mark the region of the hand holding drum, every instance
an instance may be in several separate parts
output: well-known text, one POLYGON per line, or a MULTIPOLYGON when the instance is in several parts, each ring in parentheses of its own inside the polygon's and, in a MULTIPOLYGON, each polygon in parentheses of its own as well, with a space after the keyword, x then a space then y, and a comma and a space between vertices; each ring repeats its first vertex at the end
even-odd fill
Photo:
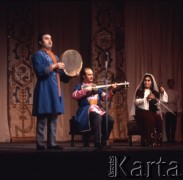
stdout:
POLYGON ((61 56, 60 60, 65 64, 65 67, 63 69, 65 73, 69 76, 73 77, 75 76, 79 76, 80 72, 82 68, 83 63, 82 58, 79 52, 73 49, 69 49, 71 50, 66 50, 61 56))

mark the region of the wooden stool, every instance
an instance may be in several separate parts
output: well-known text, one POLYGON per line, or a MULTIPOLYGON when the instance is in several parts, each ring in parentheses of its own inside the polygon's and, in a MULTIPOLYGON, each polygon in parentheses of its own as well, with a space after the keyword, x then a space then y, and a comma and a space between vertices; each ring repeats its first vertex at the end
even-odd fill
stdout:
POLYGON ((77 127, 79 127, 77 125, 77 121, 75 121, 75 116, 71 116, 73 117, 69 120, 70 126, 70 130, 69 134, 71 135, 71 145, 73 148, 75 144, 74 140, 74 136, 77 135, 83 135, 81 136, 86 135, 93 135, 93 132, 91 131, 84 132, 80 132, 77 127))
POLYGON ((129 145, 132 146, 132 136, 135 135, 141 135, 139 129, 138 125, 136 121, 137 120, 131 120, 127 122, 128 133, 129 139, 129 145))

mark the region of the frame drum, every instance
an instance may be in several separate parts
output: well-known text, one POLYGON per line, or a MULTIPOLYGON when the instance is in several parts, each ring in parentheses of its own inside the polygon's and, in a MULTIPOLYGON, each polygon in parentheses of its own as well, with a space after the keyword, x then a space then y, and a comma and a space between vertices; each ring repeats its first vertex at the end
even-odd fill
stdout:
POLYGON ((72 77, 77 75, 78 72, 79 74, 82 68, 83 63, 82 58, 79 52, 73 49, 71 49, 64 51, 64 52, 61 56, 60 60, 65 64, 65 68, 63 69, 64 71, 67 75, 72 77))

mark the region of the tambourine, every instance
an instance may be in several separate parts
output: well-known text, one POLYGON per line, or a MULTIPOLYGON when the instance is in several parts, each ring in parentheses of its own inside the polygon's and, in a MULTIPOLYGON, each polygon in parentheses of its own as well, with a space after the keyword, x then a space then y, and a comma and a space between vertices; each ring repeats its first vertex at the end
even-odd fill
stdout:
POLYGON ((61 56, 59 60, 65 64, 65 68, 63 69, 64 71, 67 75, 72 77, 78 75, 78 72, 79 74, 82 68, 83 63, 82 58, 80 54, 77 50, 71 49, 65 51, 64 52, 61 56))

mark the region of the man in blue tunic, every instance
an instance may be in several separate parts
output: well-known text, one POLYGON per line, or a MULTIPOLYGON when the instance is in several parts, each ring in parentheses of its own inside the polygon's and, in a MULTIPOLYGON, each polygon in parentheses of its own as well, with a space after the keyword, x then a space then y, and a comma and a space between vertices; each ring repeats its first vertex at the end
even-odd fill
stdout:
MULTIPOLYGON (((78 101, 78 105, 79 107, 76 114, 76 121, 78 125, 78 127, 81 132, 85 132, 90 131, 92 128, 94 132, 94 146, 97 148, 102 148, 108 146, 107 141, 113 128, 114 121, 112 117, 102 108, 102 104, 101 101, 106 99, 106 97, 109 101, 112 97, 117 86, 116 82, 109 87, 107 95, 106 93, 102 88, 98 88, 94 86, 93 81, 94 81, 94 77, 93 72, 91 68, 84 68, 82 73, 81 74, 83 81, 74 87, 74 92, 72 93, 72 97, 76 100, 78 101), (107 126, 106 124, 107 121, 107 126)), ((84 146, 89 146, 87 139, 85 139, 84 142, 84 146)), ((84 136, 85 138, 88 136, 84 136)))
POLYGON ((52 51, 52 44, 53 46, 52 38, 50 34, 42 34, 38 37, 38 41, 40 48, 33 56, 32 60, 34 72, 35 72, 37 79, 36 85, 34 90, 33 107, 33 116, 37 116, 36 139, 36 146, 38 150, 45 150, 46 148, 44 134, 45 128, 47 122, 47 149, 62 149, 56 142, 56 131, 58 115, 64 113, 64 106, 63 97, 61 91, 60 81, 67 83, 71 78, 64 73, 63 69, 65 66, 63 62, 59 62, 59 58, 52 51))

